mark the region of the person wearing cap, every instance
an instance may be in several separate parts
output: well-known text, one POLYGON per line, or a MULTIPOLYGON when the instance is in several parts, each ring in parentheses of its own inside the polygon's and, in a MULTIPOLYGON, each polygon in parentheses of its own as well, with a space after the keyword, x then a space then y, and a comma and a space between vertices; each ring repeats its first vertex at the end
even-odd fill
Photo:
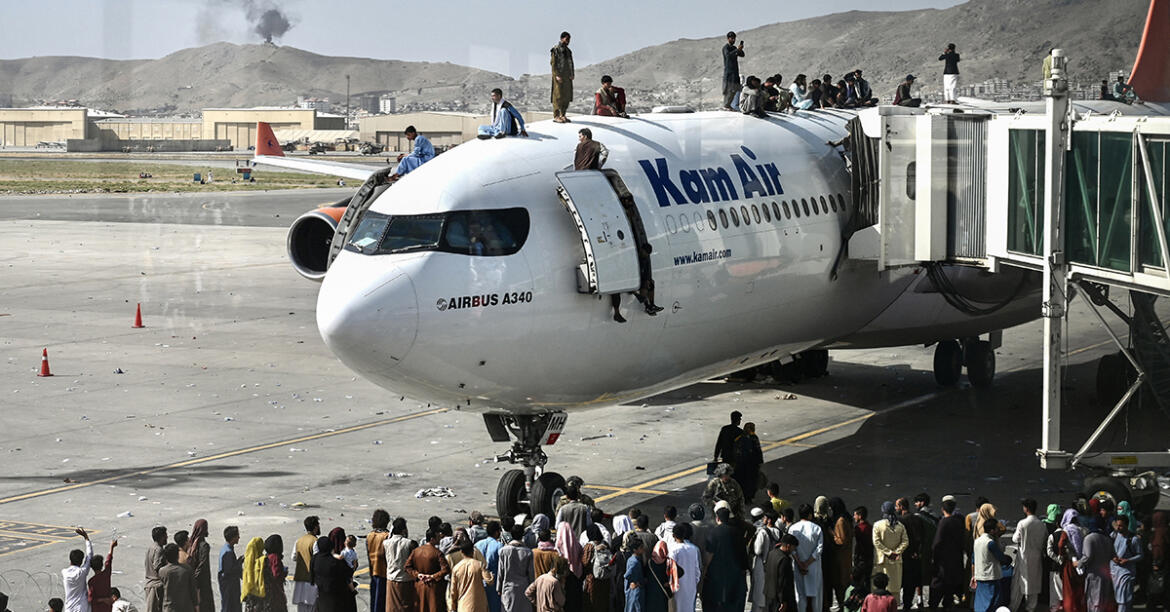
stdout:
POLYGON ((805 612, 797 608, 795 584, 797 574, 793 558, 793 553, 799 544, 799 540, 795 536, 788 534, 783 534, 780 539, 779 544, 768 553, 765 563, 765 583, 764 588, 766 601, 765 605, 768 610, 773 611, 783 610, 787 612, 805 612))
POLYGON ((783 535, 775 526, 777 515, 773 510, 765 511, 758 507, 751 510, 754 518, 758 510, 761 522, 758 527, 752 545, 753 561, 751 567, 751 599, 753 612, 768 612, 765 590, 766 575, 765 570, 766 561, 771 550, 779 544, 783 535))
POLYGON ((702 564, 705 565, 707 559, 706 550, 706 539, 710 526, 708 522, 704 520, 707 514, 703 504, 697 503, 689 505, 688 514, 690 521, 691 533, 688 538, 691 543, 698 547, 702 564))
MULTIPOLYGON (((585 485, 583 478, 577 475, 571 475, 566 480, 566 486, 574 486, 578 488, 579 494, 578 502, 579 501, 592 509, 596 507, 596 503, 593 498, 585 493, 583 489, 585 485)), ((566 504, 570 501, 567 495, 562 495, 559 499, 555 509, 557 512, 566 504)))
POLYGON ((744 545, 744 535, 740 522, 736 520, 728 507, 721 505, 715 510, 716 525, 708 534, 707 541, 709 562, 706 569, 702 591, 702 607, 704 611, 744 611, 747 591, 746 577, 747 561, 747 549, 744 545))
POLYGON ((905 78, 897 88, 894 97, 894 105, 918 108, 921 104, 921 98, 912 97, 911 92, 911 88, 916 79, 915 75, 909 74, 905 78))
POLYGON ((874 573, 884 573, 890 578, 890 590, 898 599, 901 594, 903 562, 902 556, 909 546, 910 542, 906 527, 902 524, 893 501, 885 501, 881 507, 883 518, 874 523, 872 536, 875 552, 874 573))
POLYGON ((725 502, 733 518, 741 519, 745 517, 745 507, 743 492, 739 484, 732 478, 733 470, 730 465, 722 462, 715 470, 715 475, 708 483, 703 496, 704 503, 713 506, 719 501, 725 502))

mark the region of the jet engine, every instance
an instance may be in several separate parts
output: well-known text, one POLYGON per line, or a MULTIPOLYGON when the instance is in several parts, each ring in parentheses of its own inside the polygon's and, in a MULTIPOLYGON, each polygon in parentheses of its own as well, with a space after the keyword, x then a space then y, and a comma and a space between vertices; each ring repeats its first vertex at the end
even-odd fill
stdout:
POLYGON ((295 270, 306 279, 320 282, 324 277, 328 268, 330 247, 340 220, 350 201, 350 197, 336 203, 307 212, 296 219, 290 227, 287 237, 287 250, 289 258, 295 270))

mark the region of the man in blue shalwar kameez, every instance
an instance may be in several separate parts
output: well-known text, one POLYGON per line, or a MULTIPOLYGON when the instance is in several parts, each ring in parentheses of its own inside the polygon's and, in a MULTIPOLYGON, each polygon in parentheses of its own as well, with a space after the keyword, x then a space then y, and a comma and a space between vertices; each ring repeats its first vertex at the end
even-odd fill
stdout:
POLYGON ((390 179, 395 180, 417 168, 435 157, 435 151, 430 141, 424 136, 418 133, 414 126, 408 126, 404 132, 406 136, 413 146, 410 154, 401 154, 398 159, 398 165, 390 179))

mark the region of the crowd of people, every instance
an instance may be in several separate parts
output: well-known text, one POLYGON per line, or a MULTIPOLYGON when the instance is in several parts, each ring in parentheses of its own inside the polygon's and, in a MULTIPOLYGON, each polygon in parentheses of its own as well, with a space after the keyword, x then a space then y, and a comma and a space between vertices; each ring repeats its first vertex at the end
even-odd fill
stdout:
MULTIPOLYGON (((999 508, 980 497, 970 512, 961 512, 954 496, 943 496, 938 514, 927 493, 885 501, 872 524, 866 506, 849 509, 842 498, 821 496, 796 506, 781 497, 779 484, 762 479, 760 445, 753 428, 737 411, 718 436, 711 479, 702 497, 682 514, 668 505, 656 526, 639 508, 608 517, 584 491, 584 480, 571 476, 553 515, 489 518, 473 511, 461 526, 431 516, 416 541, 405 519, 375 509, 362 553, 357 538, 337 526, 324 535, 318 516, 308 516, 287 557, 281 534, 251 538, 240 555, 238 526, 226 526, 214 570, 207 520, 200 520, 168 541, 167 527, 155 526, 144 563, 146 612, 271 612, 356 611, 359 591, 354 575, 364 560, 369 570, 369 609, 383 612, 695 612, 800 612, 893 612, 902 609, 1038 612, 1043 601, 1051 612, 1130 612, 1139 593, 1150 610, 1165 609, 1170 540, 1166 511, 1140 517, 1128 504, 1080 496, 1067 508, 1052 502, 1042 516, 1034 499, 1022 499, 1011 514, 1019 518, 1009 539, 999 508), (767 500, 753 506, 761 483, 767 500)), ((72 551, 63 574, 64 597, 50 601, 50 609, 74 612, 135 611, 111 583, 115 540, 107 556, 95 556, 86 530, 78 529, 86 548, 72 551)))

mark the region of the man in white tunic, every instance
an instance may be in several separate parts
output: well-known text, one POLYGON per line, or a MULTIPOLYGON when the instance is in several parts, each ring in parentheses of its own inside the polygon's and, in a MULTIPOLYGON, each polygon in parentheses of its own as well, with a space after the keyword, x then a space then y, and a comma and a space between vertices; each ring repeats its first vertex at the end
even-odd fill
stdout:
POLYGON ((674 526, 669 537, 673 544, 669 548, 669 556, 682 571, 682 575, 678 580, 678 587, 674 594, 674 601, 678 612, 694 612, 698 590, 698 586, 701 576, 701 554, 698 547, 690 541, 693 529, 690 525, 685 523, 674 526))
POLYGON ((1037 504, 1036 500, 1028 498, 1021 501, 1025 518, 1018 523, 1012 539, 1017 548, 1015 567, 1015 574, 1018 578, 1019 590, 1013 584, 1012 595, 1013 609, 1018 609, 1018 604, 1022 595, 1025 612, 1035 612, 1044 577, 1043 566, 1043 557, 1046 551, 1047 529, 1043 522, 1036 516, 1037 504))
POLYGON ((783 534, 774 526, 778 516, 774 511, 770 510, 763 513, 762 524, 755 534, 752 549, 754 559, 751 570, 752 587, 751 592, 752 607, 754 612, 766 612, 765 584, 765 562, 769 553, 779 542, 780 538, 783 534))
POLYGON ((93 554, 92 544, 86 531, 79 527, 74 531, 85 540, 85 552, 77 549, 70 552, 70 565, 61 571, 65 595, 64 601, 65 605, 64 610, 71 612, 89 612, 91 608, 87 596, 87 580, 93 554))
POLYGON ((800 520, 789 528, 788 533, 796 537, 799 543, 795 552, 795 585, 798 605, 802 608, 796 612, 817 612, 822 610, 822 595, 823 575, 821 561, 823 550, 823 533, 820 527, 812 521, 813 509, 811 505, 801 504, 798 514, 800 520))

